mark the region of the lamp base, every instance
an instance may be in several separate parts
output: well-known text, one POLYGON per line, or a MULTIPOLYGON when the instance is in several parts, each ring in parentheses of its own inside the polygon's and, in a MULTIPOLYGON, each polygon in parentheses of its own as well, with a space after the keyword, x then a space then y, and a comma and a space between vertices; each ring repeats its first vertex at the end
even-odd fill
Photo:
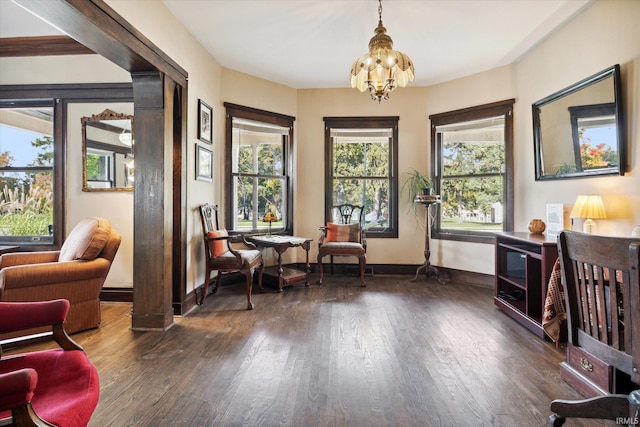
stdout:
POLYGON ((591 219, 586 219, 583 224, 583 231, 584 233, 593 234, 597 234, 597 226, 596 222, 591 219))

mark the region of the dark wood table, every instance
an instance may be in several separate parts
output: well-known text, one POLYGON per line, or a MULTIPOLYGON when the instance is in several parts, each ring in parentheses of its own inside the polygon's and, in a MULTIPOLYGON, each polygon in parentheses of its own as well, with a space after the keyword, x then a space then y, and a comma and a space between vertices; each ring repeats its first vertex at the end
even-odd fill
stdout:
POLYGON ((310 271, 309 256, 310 244, 313 240, 312 238, 278 235, 258 235, 254 236, 246 236, 246 240, 254 244, 259 247, 266 247, 273 248, 278 255, 278 267, 266 268, 263 274, 263 280, 272 276, 277 279, 278 291, 282 292, 282 287, 304 281, 305 286, 309 286, 310 271), (288 268, 283 268, 282 261, 282 255, 287 249, 292 247, 302 247, 306 252, 306 264, 304 272, 288 268))
POLYGON ((3 245, 1 246, 0 247, 0 255, 1 255, 6 253, 15 252, 19 249, 19 246, 9 246, 3 245))

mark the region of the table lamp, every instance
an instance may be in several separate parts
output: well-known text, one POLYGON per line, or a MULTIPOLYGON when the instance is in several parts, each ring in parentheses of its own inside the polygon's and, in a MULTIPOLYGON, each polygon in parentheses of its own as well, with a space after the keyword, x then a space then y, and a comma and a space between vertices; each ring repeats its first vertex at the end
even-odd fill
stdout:
POLYGON ((606 218, 606 215, 602 199, 600 195, 588 194, 578 196, 571 212, 570 217, 575 218, 586 218, 583 224, 583 233, 597 234, 597 225, 593 219, 602 219, 606 218))
POLYGON ((263 222, 267 222, 268 224, 268 235, 271 236, 271 227, 273 222, 277 222, 278 220, 277 215, 271 211, 267 211, 264 216, 263 218, 263 222))

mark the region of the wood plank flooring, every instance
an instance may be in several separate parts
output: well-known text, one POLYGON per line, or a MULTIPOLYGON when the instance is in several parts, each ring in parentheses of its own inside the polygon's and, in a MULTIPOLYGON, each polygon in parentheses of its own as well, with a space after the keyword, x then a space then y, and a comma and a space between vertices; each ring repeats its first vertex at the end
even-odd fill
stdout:
MULTIPOLYGON (((99 369, 101 381, 101 398, 89 426, 320 426, 547 426, 551 399, 581 397, 559 378, 558 363, 564 359, 564 350, 533 335, 494 307, 490 288, 451 283, 440 285, 433 279, 410 282, 411 276, 368 276, 368 286, 362 289, 354 277, 327 276, 325 285, 289 286, 282 292, 254 293, 255 310, 247 312, 242 283, 225 286, 206 299, 205 305, 175 320, 175 325, 166 332, 131 332, 130 303, 103 302, 103 325, 98 329, 73 335, 99 369)), ((588 420, 580 422, 570 420, 565 426, 600 426, 616 424, 588 420)))

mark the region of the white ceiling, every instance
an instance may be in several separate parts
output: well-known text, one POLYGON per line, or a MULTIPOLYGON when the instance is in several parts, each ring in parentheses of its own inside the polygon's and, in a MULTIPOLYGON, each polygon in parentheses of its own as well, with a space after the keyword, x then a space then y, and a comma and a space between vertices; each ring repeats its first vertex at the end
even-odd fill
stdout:
MULTIPOLYGON (((349 88, 349 73, 352 63, 364 53, 378 21, 378 2, 372 0, 163 0, 170 10, 222 66, 296 88, 349 88)), ((410 86, 427 86, 512 63, 594 0, 383 0, 382 21, 394 43, 394 48, 410 56, 415 65, 416 77, 410 86)), ((33 23, 34 18, 7 0, 0 0, 0 37, 57 34, 56 30, 33 23)))

